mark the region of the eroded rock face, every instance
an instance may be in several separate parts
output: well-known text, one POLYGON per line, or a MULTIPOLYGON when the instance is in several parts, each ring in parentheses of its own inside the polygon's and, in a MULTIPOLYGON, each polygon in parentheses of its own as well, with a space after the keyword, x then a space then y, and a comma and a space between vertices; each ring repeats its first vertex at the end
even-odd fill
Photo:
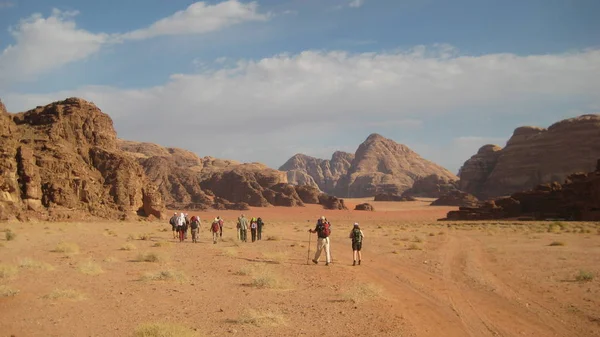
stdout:
POLYGON ((529 189, 539 184, 548 183, 555 181, 561 182, 569 175, 576 172, 587 172, 593 170, 595 159, 600 157, 600 115, 585 115, 560 121, 545 129, 537 127, 520 127, 515 130, 505 148, 483 148, 474 156, 466 162, 460 172, 460 179, 459 188, 482 198, 489 198, 509 195, 514 192, 529 189))
POLYGON ((431 203, 431 206, 450 206, 471 207, 475 207, 479 206, 479 200, 474 196, 465 192, 454 190, 440 197, 431 203))
POLYGON ((450 193, 458 190, 457 186, 458 182, 457 180, 435 174, 416 180, 411 188, 403 192, 402 196, 407 197, 437 198, 439 198, 450 193))
POLYGON ((353 154, 340 151, 336 151, 332 156, 331 160, 325 160, 312 157, 301 154, 296 154, 278 169, 287 172, 288 181, 293 184, 300 185, 307 185, 317 187, 326 193, 331 194, 335 191, 338 180, 346 173, 354 158, 353 154))
POLYGON ((102 112, 93 104, 77 98, 70 98, 22 113, 12 115, 0 110, 1 124, 0 135, 2 163, 0 167, 0 206, 5 219, 13 217, 56 220, 65 219, 79 219, 91 215, 104 218, 121 218, 137 214, 161 217, 164 207, 159 195, 155 194, 142 169, 137 162, 118 149, 116 135, 110 117, 102 112))
POLYGON ((336 210, 347 210, 347 208, 343 199, 337 198, 338 197, 328 195, 323 193, 324 194, 319 195, 319 204, 321 204, 325 209, 336 210))
POLYGON ((369 211, 375 211, 374 207, 371 204, 367 203, 363 203, 355 206, 354 210, 369 211))
POLYGON ((447 214, 447 220, 483 220, 509 218, 523 218, 541 220, 556 218, 579 221, 600 221, 600 159, 596 165, 596 171, 587 173, 578 173, 568 176, 563 184, 555 182, 538 185, 533 189, 521 192, 514 193, 509 197, 502 198, 487 202, 482 207, 462 207, 457 211, 452 211, 447 214))
POLYGON ((414 201, 418 200, 414 197, 394 194, 381 193, 376 195, 375 194, 374 201, 394 201, 401 202, 410 201, 414 201))
POLYGON ((354 160, 347 174, 338 181, 335 195, 341 195, 351 197, 369 197, 381 193, 399 194, 412 187, 415 181, 430 175, 435 175, 450 180, 457 180, 456 176, 440 166, 424 159, 404 145, 400 144, 376 134, 372 134, 357 149, 354 160))

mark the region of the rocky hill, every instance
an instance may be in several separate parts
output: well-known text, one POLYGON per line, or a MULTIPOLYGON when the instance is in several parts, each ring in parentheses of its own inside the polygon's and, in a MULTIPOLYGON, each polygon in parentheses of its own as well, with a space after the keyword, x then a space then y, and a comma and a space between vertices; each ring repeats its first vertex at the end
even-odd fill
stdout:
POLYGON ((561 182, 569 175, 576 172, 587 172, 594 169, 595 158, 600 157, 600 115, 585 115, 560 121, 552 125, 547 129, 529 126, 517 128, 503 149, 490 144, 481 148, 478 153, 465 162, 459 173, 460 179, 459 188, 482 199, 508 195, 514 192, 532 188, 537 185, 556 181, 561 182))
POLYGON ((164 209, 164 204, 154 185, 148 181, 141 166, 136 161, 119 149, 116 135, 111 118, 91 103, 77 98, 71 98, 17 114, 7 114, 4 105, 0 105, 0 210, 0 219, 6 220, 15 217, 21 219, 35 218, 51 220, 86 218, 90 215, 105 218, 125 218, 135 215, 152 215, 160 218, 164 209))
POLYGON ((297 183, 314 180, 317 185, 326 192, 341 197, 367 197, 382 193, 391 194, 399 194, 412 187, 415 181, 433 175, 445 181, 456 181, 458 177, 442 167, 422 158, 416 153, 404 145, 397 143, 378 134, 371 134, 358 148, 354 155, 341 152, 336 152, 330 161, 318 159, 303 155, 295 155, 279 169, 287 172, 288 176, 296 179, 291 179, 290 182, 297 183), (302 180, 295 178, 303 176, 302 180))

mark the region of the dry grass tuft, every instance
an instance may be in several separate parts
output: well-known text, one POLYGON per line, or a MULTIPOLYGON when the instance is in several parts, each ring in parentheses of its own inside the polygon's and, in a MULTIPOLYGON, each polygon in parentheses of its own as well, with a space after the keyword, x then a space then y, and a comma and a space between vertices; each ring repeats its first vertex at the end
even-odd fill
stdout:
POLYGON ((239 269, 236 273, 235 271, 235 275, 248 276, 255 274, 257 270, 256 269, 253 265, 245 265, 239 269))
POLYGON ((87 261, 80 263, 78 266, 78 270, 82 273, 88 275, 98 275, 104 272, 100 265, 92 261, 87 261))
POLYGON ((106 257, 103 261, 103 262, 112 263, 119 262, 119 260, 117 258, 110 256, 108 257, 106 257))
POLYGON ((152 239, 151 238, 150 234, 146 233, 142 233, 144 234, 139 234, 138 237, 139 240, 144 240, 144 241, 148 240, 152 239))
POLYGON ((222 253, 224 256, 231 257, 233 258, 238 256, 238 252, 237 249, 231 247, 227 247, 222 250, 222 253))
POLYGON ((575 280, 579 282, 588 282, 593 280, 594 279, 594 275, 593 273, 588 271, 580 270, 578 274, 575 276, 575 280))
POLYGON ((177 324, 171 323, 147 323, 141 325, 137 327, 132 337, 197 337, 199 336, 197 332, 191 329, 177 324))
POLYGON ((152 245, 152 247, 167 247, 171 245, 171 243, 169 242, 163 241, 159 241, 161 242, 157 242, 152 245))
POLYGON ((15 296, 19 291, 20 290, 16 290, 4 285, 0 285, 0 298, 7 297, 15 296))
POLYGON ((65 253, 68 255, 74 255, 79 253, 80 249, 78 245, 74 243, 61 242, 51 251, 56 252, 65 253))
POLYGON ((421 247, 414 243, 410 244, 407 248, 409 250, 422 250, 422 247, 421 247))
POLYGON ((265 259, 271 262, 279 264, 283 263, 287 258, 287 252, 263 252, 262 254, 265 259))
POLYGON ((136 250, 137 248, 134 244, 130 243, 126 243, 119 249, 122 250, 129 251, 136 250))
POLYGON ((281 313, 269 310, 265 311, 258 311, 253 309, 245 310, 235 322, 239 324, 250 324, 254 325, 258 327, 273 327, 278 326, 285 325, 285 318, 281 313))
POLYGON ((254 288, 269 289, 279 289, 286 288, 287 285, 286 282, 277 275, 270 270, 266 268, 262 268, 252 273, 253 277, 251 284, 254 288))
POLYGON ((148 253, 140 253, 135 260, 137 262, 161 262, 166 260, 166 258, 162 255, 154 252, 150 252, 148 253))
POLYGON ((278 236, 268 236, 266 240, 269 241, 281 241, 281 238, 278 236))
POLYGON ((17 275, 18 271, 18 270, 15 266, 0 263, 0 279, 7 279, 12 278, 17 275))
POLYGON ((554 241, 550 243, 549 246, 565 246, 566 244, 564 242, 560 241, 554 241))
POLYGON ((370 283, 362 284, 362 283, 354 286, 342 294, 343 299, 346 301, 350 301, 356 303, 365 302, 363 301, 378 299, 382 296, 382 288, 375 284, 370 283))
POLYGON ((183 282, 187 280, 187 276, 183 272, 175 270, 164 270, 162 271, 152 272, 146 273, 141 277, 140 281, 172 281, 183 282))
POLYGON ((26 258, 19 260, 19 267, 24 269, 37 270, 51 271, 55 269, 53 266, 45 262, 42 262, 27 258, 26 258))
POLYGON ((49 294, 42 297, 45 299, 67 299, 75 301, 80 301, 85 299, 87 297, 81 293, 75 290, 71 289, 55 289, 49 294))
POLYGON ((17 235, 9 229, 5 232, 5 237, 7 241, 11 241, 15 239, 16 239, 17 235))

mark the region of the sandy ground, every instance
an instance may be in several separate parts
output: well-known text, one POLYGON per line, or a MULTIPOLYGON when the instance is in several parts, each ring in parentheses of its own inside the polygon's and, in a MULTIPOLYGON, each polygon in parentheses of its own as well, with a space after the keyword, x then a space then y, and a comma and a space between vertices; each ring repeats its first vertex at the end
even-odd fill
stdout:
MULTIPOLYGON (((9 229, 17 236, 8 242, 3 232, 0 241, 0 336, 132 336, 137 327, 145 323, 168 322, 192 329, 200 336, 524 336, 600 336, 600 225, 589 223, 458 223, 436 222, 452 207, 428 207, 426 202, 372 202, 376 212, 344 211, 325 211, 315 205, 299 208, 275 207, 246 211, 247 216, 261 216, 266 224, 262 241, 241 243, 236 240, 234 227, 239 211, 199 212, 203 222, 200 243, 176 243, 166 222, 20 223, 0 223, 0 231, 9 229), (316 236, 307 233, 319 215, 326 215, 333 225, 331 265, 307 263, 309 244, 311 259, 315 251, 316 236), (354 267, 348 234, 354 221, 359 221, 365 234, 362 265, 354 267), (226 221, 223 240, 215 244, 210 241, 207 220, 219 214, 226 221), (78 252, 57 252, 61 242, 68 248, 79 248, 78 252), (140 255, 158 258, 157 262, 136 262, 140 255)), ((364 200, 347 200, 350 207, 364 200)))

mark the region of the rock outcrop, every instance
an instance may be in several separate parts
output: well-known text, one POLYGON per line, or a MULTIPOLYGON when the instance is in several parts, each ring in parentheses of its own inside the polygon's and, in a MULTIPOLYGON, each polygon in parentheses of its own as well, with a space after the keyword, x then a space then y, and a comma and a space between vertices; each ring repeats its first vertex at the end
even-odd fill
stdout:
POLYGON ((71 98, 21 113, 11 115, 6 112, 4 106, 0 106, 0 155, 2 159, 0 166, 0 218, 7 219, 14 217, 23 219, 32 218, 52 220, 85 218, 90 215, 103 218, 128 218, 134 215, 152 215, 158 218, 163 217, 164 205, 160 195, 146 177, 142 168, 137 162, 118 148, 117 138, 111 119, 93 104, 77 98, 71 98))
POLYGON ((598 159, 595 172, 585 173, 578 173, 568 176, 563 185, 557 182, 542 184, 528 191, 514 193, 509 197, 502 198, 486 202, 483 206, 475 208, 469 207, 462 207, 457 211, 452 211, 447 214, 447 220, 484 220, 510 218, 543 220, 548 219, 563 219, 579 221, 600 221, 600 161, 598 159))
POLYGON ((472 195, 462 191, 454 190, 440 197, 434 201, 429 205, 434 206, 450 206, 471 207, 475 207, 479 206, 479 200, 472 195))
POLYGON ((414 201, 418 200, 414 197, 410 196, 406 196, 395 194, 383 193, 382 193, 375 195, 374 200, 375 201, 396 201, 400 202, 409 201, 414 201))
POLYGON ((403 192, 402 196, 407 197, 437 198, 439 198, 452 192, 458 191, 458 186, 457 188, 458 181, 444 176, 439 176, 437 173, 423 178, 416 180, 411 188, 403 192))
POLYGON ((336 197, 325 194, 320 194, 319 197, 319 204, 321 204, 325 209, 336 210, 347 210, 344 200, 336 197))
POLYGON ((361 204, 357 204, 354 209, 354 210, 369 211, 375 211, 374 207, 371 204, 367 203, 363 203, 361 204))
POLYGON ((539 184, 563 181, 569 175, 576 172, 587 172, 593 170, 593 161, 600 156, 600 114, 585 115, 560 121, 552 125, 547 129, 536 127, 520 127, 515 130, 512 136, 503 149, 486 146, 464 164, 459 174, 460 178, 459 188, 480 198, 490 198, 509 195, 514 192, 529 189, 539 184))
POLYGON ((300 185, 307 185, 317 187, 325 193, 331 194, 335 191, 338 180, 346 174, 354 158, 353 154, 340 151, 336 151, 332 156, 331 160, 325 160, 312 157, 301 154, 296 154, 278 169, 287 172, 288 181, 293 184, 300 185))

